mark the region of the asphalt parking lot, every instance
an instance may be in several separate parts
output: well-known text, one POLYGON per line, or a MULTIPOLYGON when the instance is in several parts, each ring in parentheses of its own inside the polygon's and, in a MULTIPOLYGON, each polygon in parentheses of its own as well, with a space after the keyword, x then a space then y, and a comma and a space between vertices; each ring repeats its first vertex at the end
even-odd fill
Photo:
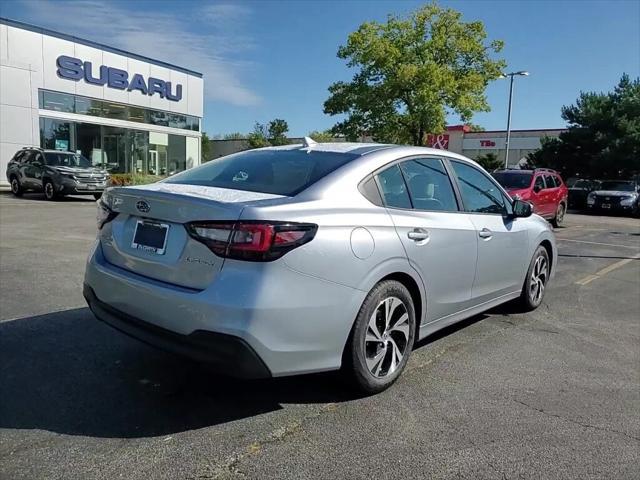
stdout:
POLYGON ((218 377, 198 365, 131 340, 94 320, 81 295, 85 256, 95 235, 95 202, 77 197, 49 204, 36 195, 19 199, 0 193, 0 479, 153 479, 452 478, 636 478, 640 465, 640 221, 636 219, 568 214, 565 227, 556 230, 560 252, 558 271, 542 306, 531 314, 516 314, 506 306, 429 337, 414 351, 404 375, 392 389, 374 397, 356 398, 346 390, 334 373, 256 382, 240 382, 218 377))

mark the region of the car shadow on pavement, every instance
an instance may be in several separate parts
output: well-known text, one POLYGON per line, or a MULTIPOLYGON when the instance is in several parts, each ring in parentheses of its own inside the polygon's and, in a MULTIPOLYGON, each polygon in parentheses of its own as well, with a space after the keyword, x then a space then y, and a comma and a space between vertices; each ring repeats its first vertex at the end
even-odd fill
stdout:
POLYGON ((90 203, 95 202, 94 196, 90 195, 65 196, 56 198, 54 201, 50 201, 46 200, 43 193, 35 192, 29 192, 25 193, 20 197, 16 197, 9 191, 2 191, 0 194, 5 197, 21 201, 25 200, 28 201, 36 201, 53 204, 58 203, 90 203))
POLYGON ((154 349, 127 337, 98 322, 86 307, 0 323, 0 428, 23 429, 39 429, 65 434, 112 438, 134 438, 166 435, 223 423, 281 409, 283 404, 339 402, 357 398, 341 381, 336 374, 321 374, 256 381, 241 381, 218 376, 202 366, 177 356, 154 349))

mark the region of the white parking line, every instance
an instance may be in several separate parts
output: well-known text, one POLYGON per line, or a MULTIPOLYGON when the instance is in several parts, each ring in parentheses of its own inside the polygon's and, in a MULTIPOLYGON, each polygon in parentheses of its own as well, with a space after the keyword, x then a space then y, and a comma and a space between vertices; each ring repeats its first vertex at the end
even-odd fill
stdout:
POLYGON ((570 239, 556 238, 557 241, 562 241, 587 244, 604 246, 624 248, 640 249, 640 245, 638 246, 623 245, 615 244, 604 243, 570 239))
POLYGON ((582 279, 577 281, 576 284, 583 286, 588 284, 595 280, 600 278, 615 270, 620 268, 625 265, 635 260, 640 259, 640 255, 637 255, 632 258, 623 259, 608 266, 593 274, 587 276, 582 279))

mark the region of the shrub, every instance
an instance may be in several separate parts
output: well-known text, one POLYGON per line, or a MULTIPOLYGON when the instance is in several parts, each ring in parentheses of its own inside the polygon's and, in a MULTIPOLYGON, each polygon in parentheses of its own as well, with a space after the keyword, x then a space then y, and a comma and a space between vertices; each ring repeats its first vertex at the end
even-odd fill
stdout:
POLYGON ((110 178, 110 186, 122 186, 143 185, 153 183, 166 178, 165 176, 151 175, 142 174, 134 173, 130 173, 126 174, 112 174, 110 178))

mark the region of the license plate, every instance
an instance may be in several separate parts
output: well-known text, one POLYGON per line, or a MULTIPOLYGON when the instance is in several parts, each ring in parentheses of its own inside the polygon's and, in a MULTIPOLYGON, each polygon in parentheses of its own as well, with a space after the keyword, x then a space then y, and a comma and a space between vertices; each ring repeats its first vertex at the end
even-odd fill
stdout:
POLYGON ((604 209, 609 209, 611 208, 611 204, 605 203, 604 203, 600 206, 604 209))
POLYGON ((136 227, 132 244, 132 248, 144 251, 158 255, 162 255, 165 253, 167 237, 169 226, 168 224, 147 221, 145 220, 137 220, 136 227))

